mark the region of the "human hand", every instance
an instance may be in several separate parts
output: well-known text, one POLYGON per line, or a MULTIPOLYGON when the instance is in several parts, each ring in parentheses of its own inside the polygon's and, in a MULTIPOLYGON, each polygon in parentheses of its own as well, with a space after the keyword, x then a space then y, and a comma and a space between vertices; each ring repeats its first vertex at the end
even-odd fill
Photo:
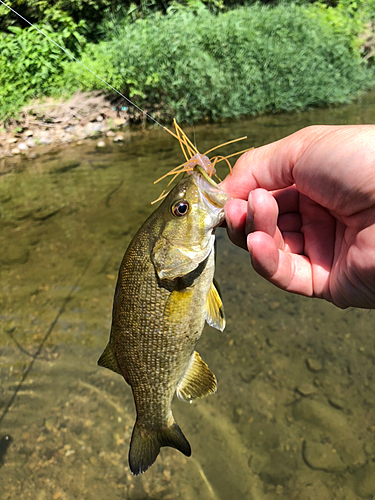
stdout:
POLYGON ((352 306, 366 308, 375 308, 375 126, 314 126, 303 129, 279 141, 248 152, 239 158, 231 174, 220 185, 234 199, 227 202, 225 209, 228 234, 233 243, 249 250, 254 269, 269 281, 284 290, 312 297, 323 298, 342 308, 352 306))

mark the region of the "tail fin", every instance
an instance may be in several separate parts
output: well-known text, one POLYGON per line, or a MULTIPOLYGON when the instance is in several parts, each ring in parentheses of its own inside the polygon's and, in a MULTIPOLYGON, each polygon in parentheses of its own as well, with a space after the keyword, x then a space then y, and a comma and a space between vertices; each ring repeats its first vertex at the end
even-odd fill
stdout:
POLYGON ((129 453, 129 464, 131 471, 135 476, 145 472, 155 461, 160 451, 160 447, 169 446, 181 451, 185 456, 191 456, 191 449, 189 444, 178 425, 175 422, 171 427, 155 431, 148 431, 143 428, 142 429, 136 421, 133 431, 129 453))

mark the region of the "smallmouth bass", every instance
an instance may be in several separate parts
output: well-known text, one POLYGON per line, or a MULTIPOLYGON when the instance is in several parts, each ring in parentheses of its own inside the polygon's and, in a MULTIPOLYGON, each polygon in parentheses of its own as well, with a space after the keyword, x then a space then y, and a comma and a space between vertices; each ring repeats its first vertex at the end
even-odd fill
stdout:
POLYGON ((187 456, 191 455, 190 445, 173 418, 171 404, 175 392, 180 400, 191 402, 216 391, 216 378, 194 348, 201 335, 205 321, 222 331, 226 327, 222 301, 214 282, 215 250, 215 229, 224 219, 224 206, 229 197, 207 174, 202 166, 195 166, 191 174, 179 182, 140 228, 128 247, 121 263, 114 299, 111 330, 109 342, 98 362, 100 366, 108 368, 122 375, 132 388, 137 414, 129 451, 129 463, 132 473, 137 475, 146 471, 154 462, 163 446, 174 447, 187 456))

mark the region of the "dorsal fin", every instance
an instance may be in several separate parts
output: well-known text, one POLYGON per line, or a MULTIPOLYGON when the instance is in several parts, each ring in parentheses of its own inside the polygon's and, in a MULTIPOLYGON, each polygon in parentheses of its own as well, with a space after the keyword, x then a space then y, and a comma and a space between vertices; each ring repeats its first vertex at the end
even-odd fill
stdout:
POLYGON ((216 281, 214 280, 207 296, 205 308, 205 318, 207 323, 211 326, 221 331, 223 331, 225 327, 226 323, 224 309, 223 304, 216 281))
POLYGON ((216 392, 217 388, 217 383, 215 375, 211 371, 195 350, 192 355, 187 368, 177 387, 176 393, 179 399, 186 402, 191 402, 194 400, 216 392))

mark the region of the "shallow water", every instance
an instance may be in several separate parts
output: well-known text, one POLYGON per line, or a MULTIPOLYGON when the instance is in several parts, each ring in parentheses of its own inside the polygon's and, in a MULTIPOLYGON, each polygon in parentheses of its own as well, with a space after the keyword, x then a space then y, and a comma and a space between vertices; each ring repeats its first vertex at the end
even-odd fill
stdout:
MULTIPOLYGON (((177 421, 192 445, 193 455, 188 459, 171 448, 163 448, 157 462, 145 475, 135 478, 128 471, 127 454, 135 413, 131 392, 121 377, 95 365, 108 340, 113 294, 119 262, 132 236, 152 209, 150 201, 158 196, 159 188, 150 182, 183 160, 177 143, 161 130, 128 131, 124 144, 96 150, 94 142, 53 152, 34 160, 7 160, 7 166, 17 168, 0 179, 1 294, 0 299, 0 499, 121 499, 142 500, 195 499, 230 500, 253 499, 346 500, 375 498, 375 386, 374 382, 375 346, 373 313, 359 310, 341 311, 321 301, 289 295, 272 287, 252 271, 247 254, 229 243, 224 230, 218 230, 217 278, 223 292, 228 328, 223 334, 207 326, 197 349, 219 379, 218 393, 191 405, 175 401, 173 409, 177 421)), ((277 115, 195 127, 195 134, 200 151, 238 136, 249 135, 240 148, 259 146, 313 123, 345 124, 373 122, 375 115, 375 94, 369 94, 358 103, 340 108, 289 115, 277 115)))

